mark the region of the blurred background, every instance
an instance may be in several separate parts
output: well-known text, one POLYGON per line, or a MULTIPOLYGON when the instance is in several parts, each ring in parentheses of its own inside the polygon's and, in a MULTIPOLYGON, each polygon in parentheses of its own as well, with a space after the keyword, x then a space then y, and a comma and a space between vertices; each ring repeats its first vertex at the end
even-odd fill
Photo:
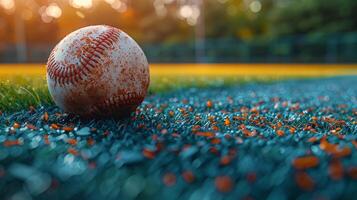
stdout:
POLYGON ((59 40, 69 33, 81 27, 97 24, 108 24, 119 28, 131 35, 143 48, 150 62, 163 63, 313 63, 357 63, 357 0, 351 0, 0 0, 0 63, 45 63, 50 51, 59 40))

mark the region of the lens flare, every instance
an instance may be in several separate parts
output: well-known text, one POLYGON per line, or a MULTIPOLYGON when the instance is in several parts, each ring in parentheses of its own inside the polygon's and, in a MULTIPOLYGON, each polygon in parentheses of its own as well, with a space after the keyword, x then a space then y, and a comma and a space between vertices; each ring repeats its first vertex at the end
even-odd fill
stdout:
POLYGON ((15 4, 14 0, 0 0, 0 7, 4 8, 6 10, 13 10, 15 8, 15 4))
POLYGON ((93 5, 93 0, 69 0, 70 5, 75 8, 81 8, 88 9, 92 7, 93 5))
POLYGON ((61 9, 58 5, 54 3, 54 4, 49 5, 46 9, 45 12, 48 16, 55 18, 59 18, 62 14, 62 10, 61 9))

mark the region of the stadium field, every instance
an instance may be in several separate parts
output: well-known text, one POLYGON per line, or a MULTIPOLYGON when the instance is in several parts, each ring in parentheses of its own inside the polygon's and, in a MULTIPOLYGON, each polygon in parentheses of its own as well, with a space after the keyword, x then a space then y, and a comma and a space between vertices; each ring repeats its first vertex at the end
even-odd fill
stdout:
MULTIPOLYGON (((200 88, 211 87, 209 88, 225 87, 244 83, 269 82, 287 79, 294 79, 337 76, 348 75, 357 75, 357 65, 341 65, 295 64, 150 64, 151 82, 149 90, 151 94, 192 87, 200 88)), ((45 65, 37 64, 2 64, 0 67, 0 91, 1 95, 0 100, 0 107, 2 111, 11 110, 18 110, 26 108, 30 106, 49 105, 54 105, 49 95, 45 79, 46 69, 45 65), (16 99, 15 103, 12 99, 16 99)))
POLYGON ((208 64, 156 64, 151 66, 151 81, 150 92, 145 100, 127 120, 83 120, 62 111, 54 105, 47 90, 44 65, 1 65, 0 72, 0 200, 15 197, 22 199, 74 199, 78 197, 88 199, 298 199, 352 199, 357 187, 357 65, 316 65, 208 64))

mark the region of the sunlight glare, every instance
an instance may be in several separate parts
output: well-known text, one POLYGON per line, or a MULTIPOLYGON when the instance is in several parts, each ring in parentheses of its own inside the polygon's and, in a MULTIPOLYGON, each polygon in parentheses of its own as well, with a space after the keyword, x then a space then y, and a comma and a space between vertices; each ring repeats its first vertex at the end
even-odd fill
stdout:
POLYGON ((185 5, 181 7, 179 11, 180 16, 184 18, 188 18, 189 17, 193 14, 193 10, 191 6, 187 5, 185 5))
POLYGON ((75 8, 81 8, 88 9, 92 7, 93 5, 93 1, 91 0, 69 0, 70 5, 75 8))
POLYGON ((249 6, 250 10, 255 13, 257 13, 261 10, 262 6, 261 2, 257 0, 254 1, 249 4, 249 6))
POLYGON ((179 17, 183 19, 186 19, 187 23, 192 26, 196 25, 199 17, 200 15, 200 11, 198 7, 194 5, 183 5, 179 10, 179 17))
POLYGON ((54 3, 50 5, 46 8, 46 10, 45 11, 47 15, 54 18, 58 18, 62 15, 62 11, 60 7, 56 4, 54 3))
POLYGON ((15 4, 14 0, 0 0, 0 6, 4 8, 6 10, 11 10, 15 8, 15 4))

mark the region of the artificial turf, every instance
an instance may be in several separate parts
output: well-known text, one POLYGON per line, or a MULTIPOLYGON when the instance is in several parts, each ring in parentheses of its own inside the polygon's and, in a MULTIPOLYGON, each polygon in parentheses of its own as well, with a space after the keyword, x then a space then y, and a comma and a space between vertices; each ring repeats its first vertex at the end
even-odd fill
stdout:
POLYGON ((44 105, 16 112, 5 112, 0 117, 0 198, 74 199, 78 198, 97 199, 253 199, 353 199, 357 193, 357 78, 353 76, 325 79, 284 81, 273 83, 259 83, 213 88, 188 88, 162 93, 151 94, 130 118, 120 121, 83 121, 60 111, 57 107, 44 105))

